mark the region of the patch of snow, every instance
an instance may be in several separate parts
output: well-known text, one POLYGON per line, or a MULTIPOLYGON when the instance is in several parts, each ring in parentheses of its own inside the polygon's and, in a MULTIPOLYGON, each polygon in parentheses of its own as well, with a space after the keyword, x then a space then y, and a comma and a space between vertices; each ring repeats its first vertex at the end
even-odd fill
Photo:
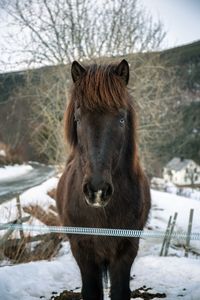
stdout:
MULTIPOLYGON (((55 205, 55 200, 50 197, 47 193, 49 191, 57 187, 58 180, 59 179, 54 177, 49 179, 40 185, 34 187, 26 191, 20 195, 20 202, 22 209, 23 207, 27 207, 30 205, 38 205, 42 207, 45 211, 49 211, 48 210, 51 205, 55 205)), ((12 221, 16 219, 18 215, 16 200, 17 199, 13 199, 0 205, 0 209, 1 223, 6 223, 12 221)), ((33 217, 32 217, 28 223, 32 225, 45 225, 33 217)), ((23 211, 23 208, 22 210, 22 217, 29 215, 23 211)), ((17 237, 18 237, 19 232, 14 232, 16 238, 17 237)), ((1 232, 0 230, 0 235, 4 234, 5 232, 3 229, 1 232)), ((38 233, 39 232, 35 232, 30 234, 33 235, 37 235, 38 233)), ((29 235, 30 233, 26 232, 25 234, 29 235)))
POLYGON ((199 190, 196 188, 182 187, 178 187, 174 184, 171 182, 166 182, 165 179, 161 178, 153 177, 151 181, 151 187, 156 190, 163 191, 174 194, 189 198, 195 199, 200 201, 200 190, 199 190))
POLYGON ((194 259, 171 257, 157 257, 148 255, 150 256, 141 257, 137 258, 133 265, 131 273, 135 275, 135 279, 131 283, 131 289, 139 288, 145 285, 152 288, 154 292, 166 293, 167 297, 163 299, 170 300, 180 299, 179 298, 186 300, 200 300, 200 287, 199 283, 200 275, 200 260, 194 259))
POLYGON ((171 193, 185 197, 190 198, 197 200, 199 200, 200 202, 200 191, 192 188, 184 188, 180 187, 180 188, 175 186, 175 185, 171 183, 167 183, 165 187, 165 191, 169 193, 171 193))
POLYGON ((70 248, 68 242, 67 244, 65 255, 64 255, 55 259, 51 261, 47 261, 33 262, 12 266, 7 266, 0 268, 0 299, 5 300, 12 300, 16 299, 25 300, 31 300, 42 299, 39 297, 43 296, 46 299, 50 299, 52 295, 52 292, 61 292, 65 289, 74 289, 81 286, 80 273, 75 261, 71 253, 70 248))
POLYGON ((174 212, 178 213, 177 221, 176 223, 179 229, 184 230, 182 231, 187 231, 187 229, 189 218, 190 209, 193 208, 194 210, 194 214, 192 230, 195 231, 200 232, 200 202, 196 200, 172 194, 151 190, 152 200, 152 202, 153 206, 157 208, 157 210, 152 210, 152 218, 154 218, 154 223, 158 218, 163 221, 163 225, 166 226, 167 223, 170 215, 174 216, 174 212))
POLYGON ((1 149, 0 149, 0 156, 6 157, 6 153, 5 150, 1 149))
POLYGON ((51 204, 54 204, 55 206, 55 202, 49 195, 48 197, 47 192, 55 188, 56 188, 58 182, 58 178, 54 177, 49 179, 40 185, 39 185, 28 190, 23 193, 22 194, 20 198, 22 206, 26 206, 40 204, 44 210, 48 208, 51 204))
POLYGON ((23 164, 25 165, 17 165, 1 167, 0 170, 0 182, 9 181, 11 181, 17 178, 25 176, 28 173, 33 169, 33 167, 29 165, 23 164))

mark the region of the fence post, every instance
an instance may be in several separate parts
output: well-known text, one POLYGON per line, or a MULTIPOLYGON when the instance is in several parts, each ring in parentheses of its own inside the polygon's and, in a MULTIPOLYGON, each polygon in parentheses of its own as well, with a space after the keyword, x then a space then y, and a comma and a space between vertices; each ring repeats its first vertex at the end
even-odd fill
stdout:
MULTIPOLYGON (((21 196, 17 195, 16 200, 17 205, 15 206, 17 206, 18 214, 18 224, 22 224, 22 213, 21 208, 20 197, 21 196)), ((23 240, 24 238, 24 234, 23 229, 21 230, 19 230, 21 239, 23 240)))
POLYGON ((165 249, 164 256, 167 256, 169 247, 170 246, 171 236, 174 230, 175 225, 178 213, 176 212, 175 212, 173 220, 169 234, 167 238, 165 249))
POLYGON ((189 248, 190 242, 190 238, 192 229, 192 225, 193 219, 194 209, 190 209, 189 221, 188 226, 187 236, 186 240, 185 253, 185 257, 188 257, 189 248))
POLYGON ((167 227, 165 233, 165 234, 162 245, 160 253, 160 256, 164 255, 163 254, 164 249, 168 234, 169 234, 169 228, 170 230, 172 216, 170 216, 168 222, 167 227))

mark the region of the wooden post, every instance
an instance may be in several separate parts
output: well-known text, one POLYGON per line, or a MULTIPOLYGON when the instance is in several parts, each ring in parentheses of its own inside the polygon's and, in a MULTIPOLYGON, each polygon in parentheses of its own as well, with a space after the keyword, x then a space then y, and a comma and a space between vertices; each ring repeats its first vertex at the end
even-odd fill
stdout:
MULTIPOLYGON (((18 222, 16 223, 21 224, 22 224, 22 213, 21 208, 20 197, 19 194, 16 198, 17 207, 18 213, 18 222)), ((24 235, 23 229, 21 230, 20 231, 20 236, 23 242, 25 236, 24 235)))
POLYGON ((162 245, 160 253, 160 256, 164 255, 163 254, 164 249, 165 245, 169 232, 169 230, 171 226, 171 222, 172 216, 170 216, 168 222, 168 223, 165 234, 162 245))
POLYGON ((176 212, 175 212, 173 220, 169 234, 167 238, 165 249, 164 256, 167 256, 170 244, 172 234, 174 230, 175 225, 178 213, 176 212))
POLYGON ((185 257, 188 257, 189 248, 190 242, 190 238, 192 229, 192 225, 193 219, 194 209, 190 209, 189 221, 188 225, 188 229, 186 241, 185 252, 185 257))

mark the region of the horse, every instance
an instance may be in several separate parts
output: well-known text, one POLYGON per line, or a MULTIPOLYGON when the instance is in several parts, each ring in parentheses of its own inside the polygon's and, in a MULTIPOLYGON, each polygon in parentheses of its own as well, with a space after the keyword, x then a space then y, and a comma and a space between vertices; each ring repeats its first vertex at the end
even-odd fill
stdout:
MULTIPOLYGON (((73 81, 67 108, 65 112, 64 123, 65 135, 70 147, 70 153, 63 173, 59 181, 57 191, 57 208, 62 224, 66 226, 127 229, 142 230, 147 220, 151 204, 148 180, 141 166, 138 152, 136 112, 135 103, 129 93, 127 86, 129 79, 129 65, 126 59, 117 64, 99 65, 95 64, 84 66, 75 61, 71 65, 71 75, 73 81)), ((103 300, 103 281, 105 273, 109 275, 111 285, 110 294, 112 300, 130 300, 130 270, 138 251, 139 238, 73 235, 68 235, 72 252, 79 267, 82 281, 82 296, 84 300, 103 300)))

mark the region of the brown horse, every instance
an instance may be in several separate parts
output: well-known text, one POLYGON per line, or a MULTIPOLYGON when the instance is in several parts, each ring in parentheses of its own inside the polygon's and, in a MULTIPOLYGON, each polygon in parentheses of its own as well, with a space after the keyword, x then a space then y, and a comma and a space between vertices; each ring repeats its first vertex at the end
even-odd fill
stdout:
MULTIPOLYGON (((73 62, 71 71, 74 84, 72 88, 70 101, 65 116, 65 130, 67 139, 71 147, 71 152, 64 172, 59 182, 57 193, 57 206, 63 225, 68 226, 138 229, 143 229, 147 219, 150 207, 150 196, 148 182, 140 166, 137 149, 136 126, 136 117, 133 102, 127 90, 127 86, 129 78, 129 67, 126 60, 122 60, 118 65, 91 65, 83 68, 77 61, 73 62)), ((69 235, 71 249, 80 269, 82 280, 82 296, 84 300, 103 300, 102 271, 106 269, 109 273, 111 284, 111 300, 125 300, 130 299, 129 279, 131 266, 137 254, 139 238, 106 237, 73 235, 69 235)))

